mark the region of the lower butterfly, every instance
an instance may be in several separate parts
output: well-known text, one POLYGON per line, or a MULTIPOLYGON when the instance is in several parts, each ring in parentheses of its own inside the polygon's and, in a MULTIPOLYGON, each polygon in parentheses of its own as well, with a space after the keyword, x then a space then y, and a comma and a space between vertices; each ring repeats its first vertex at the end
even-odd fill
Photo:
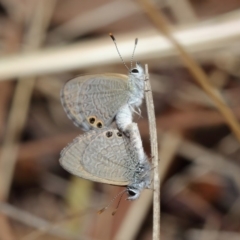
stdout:
POLYGON ((99 130, 92 130, 74 139, 75 140, 62 150, 61 154, 60 163, 63 168, 69 172, 79 177, 102 183, 123 186, 127 186, 126 191, 128 195, 128 200, 134 200, 138 198, 142 190, 146 188, 150 188, 151 180, 151 167, 146 155, 143 150, 142 143, 137 125, 138 124, 132 123, 132 130, 130 135, 128 138, 117 129, 111 127, 99 130))

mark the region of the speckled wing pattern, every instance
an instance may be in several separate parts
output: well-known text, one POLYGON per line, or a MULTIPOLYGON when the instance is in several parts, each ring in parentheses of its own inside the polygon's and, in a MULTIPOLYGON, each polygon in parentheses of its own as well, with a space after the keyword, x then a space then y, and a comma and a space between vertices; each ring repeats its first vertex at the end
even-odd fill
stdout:
POLYGON ((122 134, 116 129, 110 128, 99 130, 92 130, 78 137, 64 149, 61 153, 60 163, 63 168, 73 174, 83 178, 98 182, 116 185, 120 185, 124 186, 127 185, 134 180, 134 176, 138 159, 137 158, 137 152, 135 155, 130 147, 132 147, 129 138, 122 134))
POLYGON ((128 89, 128 76, 120 74, 108 73, 104 73, 106 74, 89 75, 78 77, 67 82, 63 88, 61 92, 61 101, 65 111, 70 119, 73 121, 76 126, 80 127, 84 130, 87 131, 91 129, 95 129, 95 127, 89 124, 88 117, 94 116, 103 123, 103 127, 108 127, 112 122, 114 118, 120 107, 121 107, 127 103, 129 98, 130 93, 128 89))

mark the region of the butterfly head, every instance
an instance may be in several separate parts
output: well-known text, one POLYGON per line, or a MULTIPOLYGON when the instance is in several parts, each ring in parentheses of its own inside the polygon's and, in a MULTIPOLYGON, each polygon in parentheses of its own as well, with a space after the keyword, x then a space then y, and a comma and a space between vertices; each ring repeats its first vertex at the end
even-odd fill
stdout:
POLYGON ((140 78, 145 75, 143 74, 145 73, 143 68, 140 63, 137 62, 135 67, 130 70, 130 75, 131 75, 137 78, 140 78))
POLYGON ((129 73, 129 83, 130 89, 133 95, 132 96, 133 99, 130 99, 129 103, 136 100, 140 101, 136 104, 134 105, 138 106, 141 105, 144 94, 144 85, 145 75, 144 68, 137 62, 135 67, 130 70, 129 73))
POLYGON ((149 162, 146 160, 145 162, 140 164, 137 168, 135 174, 133 182, 127 186, 128 201, 129 200, 134 200, 138 198, 139 198, 141 191, 146 188, 149 188, 151 184, 151 168, 149 162))

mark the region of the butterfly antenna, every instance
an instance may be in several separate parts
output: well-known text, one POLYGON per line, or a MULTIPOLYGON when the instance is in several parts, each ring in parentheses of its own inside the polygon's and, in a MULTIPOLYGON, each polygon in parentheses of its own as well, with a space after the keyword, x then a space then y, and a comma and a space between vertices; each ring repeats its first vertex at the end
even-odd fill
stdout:
POLYGON ((137 44, 138 44, 138 38, 135 39, 135 40, 133 54, 132 52, 131 63, 131 68, 132 70, 132 65, 135 52, 137 44))
MULTIPOLYGON (((110 202, 107 206, 99 210, 98 213, 99 214, 103 213, 116 199, 118 196, 122 194, 122 195, 127 191, 125 188, 124 190, 117 194, 110 202)), ((122 196, 121 197, 122 199, 122 196)))
POLYGON ((122 194, 118 202, 117 206, 113 212, 112 211, 112 215, 113 217, 116 213, 118 209, 123 196, 126 191, 126 189, 123 193, 122 191, 122 194))
POLYGON ((130 70, 127 66, 122 57, 120 53, 117 45, 116 40, 112 33, 109 33, 109 35, 113 41, 115 45, 117 51, 120 57, 122 62, 128 70, 130 73, 130 70))

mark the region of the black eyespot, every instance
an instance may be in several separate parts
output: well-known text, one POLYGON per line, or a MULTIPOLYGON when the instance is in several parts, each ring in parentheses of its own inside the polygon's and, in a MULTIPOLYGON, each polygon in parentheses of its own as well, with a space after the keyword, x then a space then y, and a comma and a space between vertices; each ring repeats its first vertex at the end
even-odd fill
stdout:
POLYGON ((102 123, 100 122, 98 122, 97 125, 98 128, 102 128, 102 123))
POLYGON ((110 131, 108 131, 107 133, 106 131, 106 136, 109 138, 114 134, 110 131))
POLYGON ((129 189, 128 190, 128 195, 131 197, 133 197, 137 194, 135 192, 129 189))
POLYGON ((134 73, 139 73, 138 69, 132 69, 131 72, 134 73))
POLYGON ((94 124, 94 123, 96 119, 93 117, 89 118, 89 120, 90 124, 94 124))
POLYGON ((117 131, 117 135, 120 137, 122 137, 122 133, 118 132, 117 131))

